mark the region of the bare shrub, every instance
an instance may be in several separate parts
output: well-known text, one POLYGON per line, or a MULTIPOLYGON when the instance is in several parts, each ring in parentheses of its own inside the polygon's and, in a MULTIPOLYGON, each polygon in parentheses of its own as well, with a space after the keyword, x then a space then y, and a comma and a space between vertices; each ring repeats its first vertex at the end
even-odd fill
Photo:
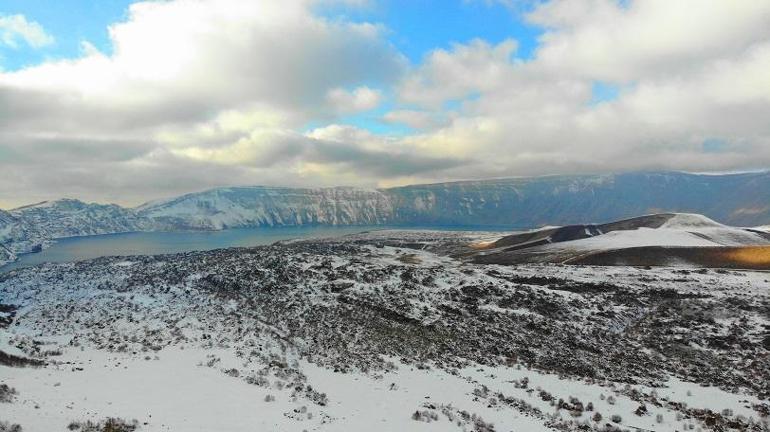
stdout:
POLYGON ((84 422, 80 421, 72 421, 66 428, 71 431, 88 432, 131 432, 135 431, 139 428, 139 424, 137 420, 127 421, 120 418, 108 418, 98 422, 94 422, 89 420, 84 422))
POLYGON ((6 384, 0 384, 0 403, 9 403, 13 402, 17 394, 16 390, 6 384))
POLYGON ((18 424, 12 424, 4 421, 0 421, 0 432, 21 432, 23 431, 22 427, 18 424))
POLYGON ((422 411, 418 410, 412 414, 411 418, 416 421, 426 422, 429 423, 433 421, 437 421, 439 418, 437 413, 433 411, 427 410, 422 411))

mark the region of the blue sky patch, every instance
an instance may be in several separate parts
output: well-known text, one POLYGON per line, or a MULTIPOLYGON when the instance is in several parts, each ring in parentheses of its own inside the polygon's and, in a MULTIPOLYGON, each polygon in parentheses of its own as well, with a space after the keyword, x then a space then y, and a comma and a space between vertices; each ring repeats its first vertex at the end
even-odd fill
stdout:
POLYGON ((612 84, 601 81, 594 81, 592 84, 592 97, 589 105, 595 105, 616 100, 619 96, 620 92, 620 87, 612 84))
MULTIPOLYGON (((532 57, 542 30, 528 24, 515 12, 500 4, 481 1, 454 0, 448 1, 422 0, 385 0, 361 7, 327 6, 317 12, 331 19, 345 19, 383 24, 389 30, 388 39, 414 64, 419 63, 427 54, 436 49, 450 49, 454 43, 465 43, 477 37, 495 45, 507 39, 515 39, 519 45, 515 57, 527 59, 532 57)), ((28 20, 38 22, 57 40, 53 45, 40 49, 12 49, 0 46, 3 69, 14 70, 40 63, 46 60, 78 57, 81 53, 81 41, 88 41, 104 53, 111 53, 112 47, 109 39, 108 26, 126 19, 128 6, 135 1, 125 0, 65 0, 53 2, 44 0, 4 0, 0 5, 0 15, 24 14, 28 20)))
POLYGON ((7 70, 15 70, 41 63, 47 60, 73 58, 81 56, 81 42, 88 41, 102 52, 111 53, 112 49, 107 26, 126 19, 128 6, 136 1, 122 0, 64 0, 58 1, 36 0, 3 0, 0 4, 0 15, 8 15, 23 14, 28 20, 38 22, 55 40, 52 45, 37 49, 26 47, 14 49, 0 45, 0 68, 7 70))
POLYGON ((704 153, 721 153, 726 152, 729 148, 728 142, 722 139, 716 138, 709 138, 704 140, 702 144, 702 149, 704 153))

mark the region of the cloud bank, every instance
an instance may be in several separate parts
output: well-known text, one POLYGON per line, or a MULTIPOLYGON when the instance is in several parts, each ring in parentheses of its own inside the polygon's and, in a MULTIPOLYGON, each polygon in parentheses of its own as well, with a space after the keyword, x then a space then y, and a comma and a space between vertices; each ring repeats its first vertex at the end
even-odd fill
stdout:
MULTIPOLYGON (((387 186, 412 182, 505 176, 646 169, 729 170, 761 168, 770 164, 770 3, 751 1, 701 1, 696 8, 686 0, 554 0, 523 7, 518 2, 508 2, 522 20, 543 30, 532 56, 518 57, 519 42, 512 38, 495 44, 479 39, 428 52, 420 63, 410 64, 390 41, 395 31, 380 24, 321 14, 328 2, 317 0, 268 0, 257 2, 230 0, 175 0, 132 4, 125 20, 108 28, 113 51, 104 54, 85 42, 82 56, 0 73, 0 208, 64 196, 128 204, 209 187, 244 184, 387 186), (355 120, 363 115, 382 126, 369 129, 355 120)), ((0 17, 0 44, 39 46, 54 42, 43 28, 21 16, 0 17)), ((344 7, 357 8, 361 2, 348 2, 344 7)))

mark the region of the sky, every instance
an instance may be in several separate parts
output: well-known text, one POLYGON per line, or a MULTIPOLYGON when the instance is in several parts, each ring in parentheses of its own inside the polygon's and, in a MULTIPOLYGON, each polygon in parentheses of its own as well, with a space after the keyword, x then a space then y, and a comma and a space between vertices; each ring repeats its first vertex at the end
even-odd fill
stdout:
POLYGON ((714 172, 770 168, 770 2, 750 0, 287 0, 173 0, 136 2, 125 0, 0 0, 0 209, 62 197, 129 205, 213 187, 247 185, 390 187, 403 184, 501 177, 655 170, 714 172))

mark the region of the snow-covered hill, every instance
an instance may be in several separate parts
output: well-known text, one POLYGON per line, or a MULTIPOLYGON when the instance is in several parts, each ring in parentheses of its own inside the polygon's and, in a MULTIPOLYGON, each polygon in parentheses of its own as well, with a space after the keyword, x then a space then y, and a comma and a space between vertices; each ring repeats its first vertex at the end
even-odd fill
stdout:
POLYGON ((10 234, 14 227, 16 222, 12 215, 4 211, 0 210, 0 267, 5 263, 15 260, 16 256, 10 246, 4 243, 9 243, 10 234))
POLYGON ((28 224, 11 213, 10 212, 0 211, 0 266, 7 262, 15 260, 18 254, 33 252, 42 248, 42 244, 46 241, 46 238, 35 230, 28 224))
POLYGON ((140 231, 153 228, 148 221, 137 215, 135 211, 112 204, 107 205, 92 203, 85 203, 81 201, 72 199, 62 199, 54 201, 44 202, 15 209, 9 213, 47 237, 51 239, 112 233, 140 231))
POLYGON ((763 247, 770 251, 770 233, 754 228, 739 228, 723 225, 704 216, 695 214, 668 213, 643 216, 604 224, 574 225, 562 227, 552 227, 509 235, 496 240, 476 245, 477 259, 483 262, 515 263, 528 262, 599 263, 587 259, 598 253, 602 253, 605 261, 610 255, 628 251, 627 255, 636 254, 650 265, 673 264, 689 264, 697 266, 740 266, 741 259, 726 257, 724 261, 719 261, 719 254, 723 252, 736 252, 749 247, 753 247, 753 258, 745 264, 752 268, 770 268, 770 260, 764 258, 763 247), (714 251, 706 256, 694 256, 690 260, 684 256, 701 255, 705 251, 714 251))
POLYGON ((640 226, 634 229, 613 230, 588 238, 560 244, 551 244, 551 248, 566 247, 584 249, 613 249, 649 246, 741 246, 770 245, 770 237, 747 229, 731 227, 718 223, 702 215, 690 214, 672 214, 666 216, 670 218, 659 227, 650 227, 640 226))
POLYGON ((142 431, 454 431, 461 432, 643 430, 663 432, 707 430, 767 431, 770 412, 770 334, 767 330, 770 286, 765 273, 726 271, 525 265, 517 267, 473 264, 436 253, 476 239, 477 234, 385 231, 336 239, 151 257, 112 257, 86 262, 44 265, 0 275, 0 385, 0 423, 20 424, 25 432, 76 430, 79 424, 119 416, 142 431))
POLYGON ((152 230, 156 228, 152 221, 137 215, 135 211, 115 205, 89 204, 74 199, 62 199, 56 201, 44 202, 14 209, 8 212, 0 212, 0 264, 15 260, 15 255, 40 251, 56 239, 81 236, 152 230))

